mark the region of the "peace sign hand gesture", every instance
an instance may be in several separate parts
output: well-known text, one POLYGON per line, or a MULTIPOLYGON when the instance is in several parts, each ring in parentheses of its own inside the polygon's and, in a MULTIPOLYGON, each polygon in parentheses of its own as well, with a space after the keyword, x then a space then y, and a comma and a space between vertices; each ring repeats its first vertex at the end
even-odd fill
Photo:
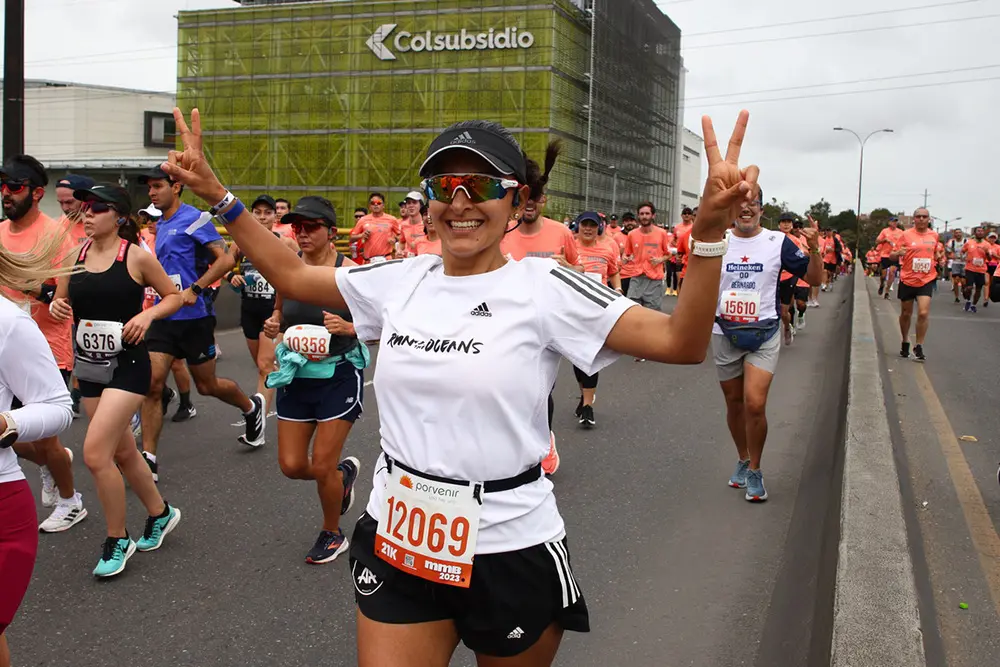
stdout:
POLYGON ((180 109, 175 106, 173 113, 177 131, 182 139, 183 151, 171 150, 168 154, 168 161, 161 166, 165 173, 174 181, 182 184, 207 203, 214 206, 226 196, 226 190, 212 170, 203 152, 200 114, 197 108, 191 110, 191 124, 189 128, 180 109))
POLYGON ((802 236, 807 242, 809 248, 813 250, 818 249, 819 227, 819 223, 809 214, 806 215, 810 224, 808 227, 803 227, 801 231, 802 236))
POLYGON ((759 195, 758 181, 759 169, 755 164, 745 168, 739 167, 739 157, 750 114, 744 109, 739 115, 735 128, 730 138, 725 159, 721 155, 711 118, 703 115, 702 124, 709 172, 692 234, 693 239, 707 242, 720 240, 740 213, 742 204, 754 201, 759 195))

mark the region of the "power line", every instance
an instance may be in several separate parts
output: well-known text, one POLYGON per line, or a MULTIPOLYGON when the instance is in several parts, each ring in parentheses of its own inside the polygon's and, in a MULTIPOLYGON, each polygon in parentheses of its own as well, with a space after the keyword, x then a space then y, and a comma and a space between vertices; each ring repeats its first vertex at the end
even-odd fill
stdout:
POLYGON ((771 42, 797 40, 820 37, 836 36, 916 27, 933 26, 949 23, 954 23, 995 18, 1000 18, 1000 14, 989 14, 985 15, 957 18, 898 25, 855 29, 805 35, 794 35, 714 44, 687 46, 681 48, 685 50, 692 50, 735 46, 771 42))
POLYGON ((693 105, 680 107, 680 109, 725 106, 746 105, 785 101, 793 101, 798 100, 861 94, 871 94, 903 90, 972 83, 1000 80, 1000 76, 995 76, 957 81, 952 81, 910 85, 864 90, 846 91, 774 98, 769 98, 757 100, 746 100, 693 105))
POLYGON ((993 65, 977 66, 919 73, 895 75, 848 81, 834 82, 747 91, 690 97, 686 97, 685 101, 744 95, 748 95, 826 87, 857 84, 905 78, 910 78, 976 71, 1000 67, 1000 64, 993 65))
POLYGON ((955 2, 938 3, 920 6, 843 15, 831 17, 808 19, 777 23, 692 33, 688 33, 682 36, 689 37, 696 37, 726 33, 801 25, 811 23, 841 20, 852 18, 860 18, 923 10, 935 8, 948 7, 982 2, 985 0, 960 0, 955 2))

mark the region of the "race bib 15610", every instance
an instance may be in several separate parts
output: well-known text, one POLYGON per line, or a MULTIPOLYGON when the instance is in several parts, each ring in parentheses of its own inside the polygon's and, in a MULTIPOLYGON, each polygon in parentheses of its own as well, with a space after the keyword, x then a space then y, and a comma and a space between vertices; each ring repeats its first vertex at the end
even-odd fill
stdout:
POLYGON ((398 466, 392 466, 386 476, 387 481, 386 504, 382 509, 377 531, 375 545, 377 555, 398 569, 426 580, 463 588, 469 588, 478 533, 481 505, 474 495, 475 484, 464 485, 430 480, 418 475, 407 473, 398 466))
POLYGON ((743 323, 757 322, 759 320, 761 295, 759 291, 743 290, 729 290, 723 293, 721 304, 721 311, 720 315, 723 319, 734 322, 743 323))

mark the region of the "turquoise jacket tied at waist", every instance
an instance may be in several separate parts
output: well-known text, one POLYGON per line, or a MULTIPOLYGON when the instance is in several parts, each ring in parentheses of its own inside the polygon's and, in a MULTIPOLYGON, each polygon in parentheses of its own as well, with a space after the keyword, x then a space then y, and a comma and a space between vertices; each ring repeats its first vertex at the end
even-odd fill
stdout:
POLYGON ((349 362, 360 371, 367 368, 370 363, 370 353, 365 343, 360 343, 343 355, 332 356, 319 361, 313 361, 288 348, 283 341, 276 348, 276 358, 279 365, 279 370, 267 374, 266 385, 269 389, 288 385, 296 378, 327 379, 333 377, 339 364, 345 362, 349 362))

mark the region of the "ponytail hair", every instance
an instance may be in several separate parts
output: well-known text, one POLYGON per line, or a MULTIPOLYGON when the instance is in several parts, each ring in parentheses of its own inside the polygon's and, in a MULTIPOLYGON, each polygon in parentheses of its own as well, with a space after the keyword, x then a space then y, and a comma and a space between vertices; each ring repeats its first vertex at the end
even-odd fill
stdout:
POLYGON ((557 139, 550 142, 546 149, 544 164, 544 170, 533 160, 525 155, 527 166, 527 184, 530 188, 529 199, 536 201, 543 196, 552 170, 562 150, 562 142, 557 139))
POLYGON ((127 212, 122 212, 114 210, 119 215, 118 232, 118 236, 132 244, 140 245, 140 228, 136 217, 127 212))

